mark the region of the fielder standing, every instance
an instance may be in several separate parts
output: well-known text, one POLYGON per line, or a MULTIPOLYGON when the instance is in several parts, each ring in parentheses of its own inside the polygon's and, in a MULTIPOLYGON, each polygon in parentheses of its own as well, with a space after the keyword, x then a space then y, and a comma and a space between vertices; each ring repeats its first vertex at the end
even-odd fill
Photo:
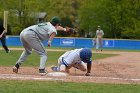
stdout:
POLYGON ((101 31, 101 27, 99 25, 96 31, 96 37, 95 35, 96 39, 96 42, 95 40, 96 44, 96 50, 97 52, 100 47, 101 51, 103 50, 103 37, 104 33, 102 29, 101 31))
POLYGON ((48 40, 48 46, 51 46, 51 43, 53 39, 56 35, 57 34, 57 30, 60 30, 67 31, 67 29, 60 26, 59 27, 60 21, 61 20, 57 17, 53 17, 50 22, 40 23, 41 24, 34 25, 24 29, 20 34, 20 38, 24 48, 24 50, 21 55, 20 57, 13 68, 13 72, 18 73, 18 70, 22 63, 24 63, 24 62, 27 58, 32 52, 32 49, 34 49, 36 53, 40 56, 40 64, 39 71, 40 75, 45 75, 46 73, 45 66, 47 59, 47 51, 46 53, 43 43, 42 45, 42 41, 47 40, 48 40))
POLYGON ((78 69, 82 71, 84 71, 87 73, 84 75, 89 76, 90 76, 91 72, 92 60, 91 61, 92 55, 92 51, 90 49, 86 48, 82 48, 80 49, 76 49, 68 51, 61 56, 59 57, 58 62, 58 66, 56 66, 52 67, 52 70, 55 71, 60 71, 69 73, 69 69, 73 67, 78 69))

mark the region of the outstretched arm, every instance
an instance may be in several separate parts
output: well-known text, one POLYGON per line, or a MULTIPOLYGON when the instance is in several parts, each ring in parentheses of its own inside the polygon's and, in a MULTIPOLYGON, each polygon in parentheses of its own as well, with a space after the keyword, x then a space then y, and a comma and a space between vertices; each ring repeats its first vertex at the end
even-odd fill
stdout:
POLYGON ((66 31, 66 28, 62 27, 63 26, 59 26, 55 29, 57 30, 66 31))
POLYGON ((61 26, 59 26, 55 29, 57 30, 64 31, 69 33, 73 33, 71 34, 75 33, 75 29, 74 28, 66 27, 65 28, 61 26))

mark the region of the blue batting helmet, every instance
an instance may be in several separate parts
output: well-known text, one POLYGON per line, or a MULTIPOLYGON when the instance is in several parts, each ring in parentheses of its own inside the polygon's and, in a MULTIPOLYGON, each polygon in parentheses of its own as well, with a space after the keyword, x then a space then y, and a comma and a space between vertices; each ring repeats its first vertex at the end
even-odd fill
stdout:
POLYGON ((86 62, 90 61, 90 60, 92 56, 92 51, 91 50, 87 48, 83 48, 80 52, 80 57, 82 61, 86 62))

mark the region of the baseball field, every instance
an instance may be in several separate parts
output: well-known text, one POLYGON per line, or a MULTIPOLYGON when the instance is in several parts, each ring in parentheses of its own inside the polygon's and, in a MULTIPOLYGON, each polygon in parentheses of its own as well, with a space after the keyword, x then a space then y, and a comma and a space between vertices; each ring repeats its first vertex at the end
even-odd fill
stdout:
MULTIPOLYGON (((140 57, 139 59, 140 52, 138 51, 110 50, 105 50, 102 52, 95 52, 95 50, 92 51, 93 55, 92 60, 93 60, 91 76, 84 76, 85 73, 76 69, 73 68, 70 70, 71 74, 67 76, 63 77, 44 76, 40 76, 38 72, 39 62, 39 57, 33 50, 33 52, 19 70, 19 71, 18 75, 12 72, 12 68, 22 52, 23 48, 22 47, 18 48, 10 48, 11 52, 9 53, 5 53, 5 52, 1 47, 0 50, 0 93, 28 93, 26 92, 35 93, 66 93, 139 93, 140 91, 140 73, 139 75, 140 69, 139 67, 140 63, 140 57)), ((59 56, 65 52, 66 51, 71 49, 69 48, 49 48, 48 50, 47 48, 48 56, 48 60, 46 66, 48 72, 52 72, 50 68, 55 65, 57 64, 57 60, 59 56)))

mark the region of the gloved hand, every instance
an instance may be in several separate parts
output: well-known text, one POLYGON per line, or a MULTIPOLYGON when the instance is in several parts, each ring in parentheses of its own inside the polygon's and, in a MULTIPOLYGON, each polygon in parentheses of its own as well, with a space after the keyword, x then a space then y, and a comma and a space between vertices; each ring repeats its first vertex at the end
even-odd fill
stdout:
POLYGON ((75 30, 72 28, 66 27, 66 32, 73 34, 75 33, 75 30))

